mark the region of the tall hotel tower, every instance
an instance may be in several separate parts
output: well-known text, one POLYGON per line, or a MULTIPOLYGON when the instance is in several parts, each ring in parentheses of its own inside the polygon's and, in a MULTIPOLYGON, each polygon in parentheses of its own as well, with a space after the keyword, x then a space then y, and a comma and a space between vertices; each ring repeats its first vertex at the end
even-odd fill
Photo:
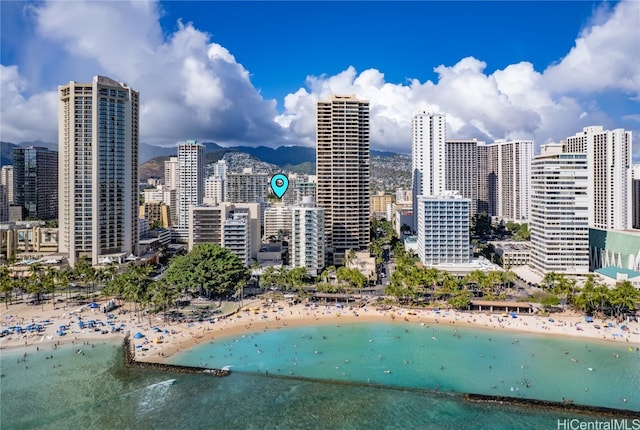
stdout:
POLYGON ((59 252, 68 253, 69 263, 73 266, 80 256, 90 257, 92 264, 99 264, 103 256, 118 253, 137 254, 138 242, 138 200, 139 102, 139 93, 128 86, 103 76, 95 76, 91 83, 71 82, 67 85, 59 86, 59 169, 58 173, 59 223, 59 252))
POLYGON ((198 206, 202 204, 204 195, 205 155, 205 148, 194 140, 190 140, 185 143, 180 143, 178 147, 178 221, 178 227, 182 229, 189 229, 189 210, 191 206, 198 206))
POLYGON ((564 149, 567 153, 587 153, 589 184, 588 190, 589 200, 589 227, 605 230, 616 229, 632 229, 632 168, 631 159, 632 133, 623 129, 603 130, 603 126, 593 126, 585 128, 579 133, 566 139, 564 149))
POLYGON ((353 95, 347 96, 331 95, 329 100, 317 102, 316 145, 317 177, 317 206, 325 208, 325 232, 330 250, 328 254, 330 264, 341 264, 348 249, 363 249, 369 245, 370 215, 370 164, 370 119, 369 102, 360 100, 353 95))
POLYGON ((530 212, 531 162, 533 158, 533 141, 523 140, 497 140, 489 145, 479 141, 477 151, 479 161, 478 170, 478 212, 486 212, 491 216, 496 216, 508 220, 521 222, 529 219, 530 212))
POLYGON ((589 205, 587 192, 588 182, 587 155, 583 153, 571 154, 562 152, 562 144, 548 144, 542 146, 540 155, 532 161, 532 187, 530 229, 531 233, 531 266, 545 274, 551 272, 574 274, 586 274, 589 270, 589 234, 588 221, 589 205))
POLYGON ((424 112, 414 116, 412 123, 412 178, 414 221, 414 228, 417 227, 417 220, 418 196, 424 195, 433 196, 442 194, 446 188, 445 167, 446 169, 445 156, 446 118, 444 114, 433 114, 424 112))
POLYGON ((446 166, 445 181, 445 189, 458 191, 462 197, 470 200, 469 216, 473 217, 477 212, 478 200, 478 143, 476 139, 471 140, 448 140, 445 144, 445 159, 446 166))

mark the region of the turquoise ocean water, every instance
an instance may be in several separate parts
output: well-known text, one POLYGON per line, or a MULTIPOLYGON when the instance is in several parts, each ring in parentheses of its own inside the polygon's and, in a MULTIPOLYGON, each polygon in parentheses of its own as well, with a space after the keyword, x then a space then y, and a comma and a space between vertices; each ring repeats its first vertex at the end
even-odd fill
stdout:
POLYGON ((206 375, 177 375, 154 371, 124 368, 120 343, 68 346, 54 350, 49 346, 29 351, 24 358, 21 351, 1 351, 0 422, 2 429, 359 429, 490 429, 557 429, 558 419, 594 420, 593 416, 497 404, 470 404, 454 393, 469 392, 558 400, 564 397, 581 403, 640 411, 640 356, 637 350, 629 351, 626 345, 461 328, 380 323, 333 325, 276 330, 217 340, 175 356, 172 363, 215 367, 232 366, 232 375, 221 379, 206 375))

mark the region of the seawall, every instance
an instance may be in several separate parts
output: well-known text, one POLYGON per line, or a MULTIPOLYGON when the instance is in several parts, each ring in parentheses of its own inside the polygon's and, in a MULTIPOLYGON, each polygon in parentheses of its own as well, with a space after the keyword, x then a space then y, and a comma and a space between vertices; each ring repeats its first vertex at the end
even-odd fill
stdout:
POLYGON ((130 340, 129 334, 127 334, 123 341, 124 364, 127 368, 137 368, 183 374, 205 374, 218 377, 228 376, 230 374, 230 370, 226 369, 204 368, 203 367, 174 365, 162 363, 155 363, 136 360, 134 348, 130 340))
POLYGON ((571 401, 559 402, 533 399, 477 394, 470 394, 468 393, 463 395, 464 399, 473 403, 491 403, 515 405, 565 412, 572 412, 597 415, 620 419, 624 418, 635 419, 640 418, 640 411, 635 411, 623 409, 617 409, 604 407, 575 404, 571 401))

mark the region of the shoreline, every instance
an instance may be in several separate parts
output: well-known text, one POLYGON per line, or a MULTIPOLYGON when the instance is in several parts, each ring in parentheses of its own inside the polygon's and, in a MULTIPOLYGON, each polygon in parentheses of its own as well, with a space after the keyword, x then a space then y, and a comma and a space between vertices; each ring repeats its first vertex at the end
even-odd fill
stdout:
POLYGON ((332 304, 312 305, 288 305, 282 299, 268 303, 262 300, 227 316, 201 322, 168 323, 163 321, 161 315, 143 316, 139 322, 134 313, 125 311, 123 307, 111 314, 114 318, 107 318, 107 314, 85 307, 72 311, 61 309, 47 309, 21 304, 0 311, 1 323, 0 330, 16 325, 43 324, 43 332, 14 334, 0 338, 0 350, 11 349, 28 350, 34 346, 58 345, 94 342, 104 340, 123 340, 129 332, 136 360, 154 363, 165 363, 177 354, 205 342, 210 342, 250 333, 294 327, 357 323, 379 323, 436 324, 537 335, 571 338, 636 348, 640 348, 640 323, 634 322, 615 324, 609 319, 586 323, 583 316, 572 313, 555 314, 551 317, 532 314, 519 314, 514 319, 507 314, 448 310, 418 309, 395 307, 383 310, 367 306, 360 308, 339 308, 332 304), (79 321, 87 322, 92 320, 96 322, 95 329, 79 328, 79 321), (59 336, 55 333, 61 325, 69 328, 65 336, 59 336), (118 327, 121 331, 111 332, 111 327, 118 327), (139 339, 134 339, 137 333, 143 336, 139 339), (614 327, 607 327, 610 321, 614 327), (628 330, 621 330, 624 324, 628 330))
MULTIPOLYGON (((450 310, 417 309, 393 307, 384 310, 373 307, 353 308, 339 308, 334 305, 289 305, 280 300, 268 303, 261 301, 229 315, 204 322, 163 323, 159 314, 150 319, 147 315, 140 320, 131 312, 114 312, 111 324, 98 327, 104 333, 108 326, 125 328, 119 332, 102 334, 98 331, 78 328, 78 321, 100 320, 104 322, 106 315, 89 308, 69 314, 63 309, 44 309, 26 305, 21 309, 12 307, 1 314, 3 330, 8 324, 49 321, 44 332, 9 336, 0 339, 0 351, 12 351, 7 355, 25 354, 63 346, 77 345, 78 350, 100 343, 114 343, 123 347, 125 367, 175 373, 207 373, 211 376, 227 376, 228 369, 213 369, 178 365, 170 363, 173 357, 202 343, 225 341, 236 336, 286 328, 333 325, 385 323, 383 324, 416 324, 430 326, 460 327, 486 331, 570 339, 640 350, 640 324, 636 322, 618 324, 610 328, 604 328, 606 320, 586 323, 583 316, 569 313, 552 315, 553 323, 548 316, 518 314, 517 318, 480 312, 462 312, 450 310), (56 336, 55 332, 61 323, 70 327, 66 336, 56 336), (625 332, 619 327, 624 324, 630 329, 625 332), (144 336, 136 340, 134 334, 139 332, 144 336), (594 328, 594 324, 603 324, 600 330, 594 328)), ((561 402, 460 392, 454 394, 466 402, 505 404, 517 407, 529 407, 567 412, 581 412, 597 416, 621 416, 636 418, 640 416, 638 411, 561 402)), ((302 379, 323 382, 316 379, 302 377, 302 379)), ((360 384, 375 387, 371 384, 360 384)))

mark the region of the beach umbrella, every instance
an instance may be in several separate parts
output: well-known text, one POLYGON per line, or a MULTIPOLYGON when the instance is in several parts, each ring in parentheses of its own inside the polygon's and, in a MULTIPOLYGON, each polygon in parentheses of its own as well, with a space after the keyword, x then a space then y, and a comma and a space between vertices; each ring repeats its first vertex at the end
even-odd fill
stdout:
POLYGON ((136 339, 139 339, 144 337, 144 335, 142 333, 138 332, 134 335, 135 340, 136 339))
POLYGON ((585 316, 585 321, 589 323, 593 322, 594 321, 592 317, 591 316, 587 316, 586 318, 585 316))
POLYGON ((511 312, 513 313, 510 313, 511 318, 517 318, 517 316, 515 312, 511 312))
POLYGON ((552 318, 549 318, 548 321, 553 323, 554 322, 556 321, 552 318))
POLYGON ((90 308, 99 308, 100 305, 98 303, 94 302, 91 303, 87 305, 90 308))

